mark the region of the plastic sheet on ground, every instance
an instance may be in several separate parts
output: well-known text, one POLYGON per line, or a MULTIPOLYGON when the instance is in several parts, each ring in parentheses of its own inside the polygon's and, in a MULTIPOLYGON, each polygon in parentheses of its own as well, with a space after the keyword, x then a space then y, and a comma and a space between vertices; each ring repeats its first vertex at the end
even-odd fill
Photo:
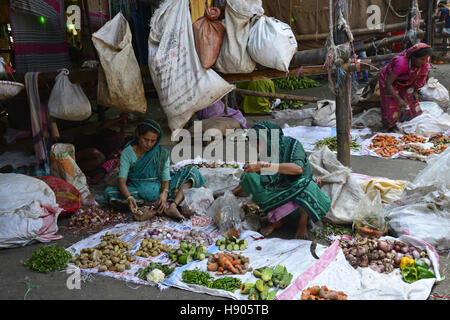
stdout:
MULTIPOLYGON (((157 220, 122 224, 118 224, 111 228, 105 229, 93 235, 74 244, 67 249, 72 255, 79 254, 82 248, 92 248, 101 242, 101 236, 108 232, 111 234, 123 233, 120 239, 131 244, 133 254, 138 250, 146 232, 150 228, 155 228, 168 229, 181 236, 190 232, 192 229, 201 230, 213 238, 217 238, 220 234, 217 228, 213 223, 211 218, 200 216, 193 216, 190 220, 181 222, 176 222, 172 220, 157 220)), ((139 268, 144 268, 152 262, 166 264, 170 262, 169 253, 164 253, 156 257, 144 258, 136 256, 136 261, 131 262, 131 269, 120 273, 111 271, 102 272, 98 272, 97 268, 81 269, 86 273, 95 273, 121 280, 146 285, 155 285, 155 284, 138 278, 135 274, 139 268)), ((161 242, 173 246, 179 247, 179 240, 174 239, 170 240, 165 239, 161 242)), ((160 288, 165 288, 164 283, 160 288)), ((74 266, 72 263, 68 265, 74 266)))
MULTIPOLYGON (((250 266, 254 269, 269 266, 283 265, 294 276, 290 286, 285 289, 278 290, 276 299, 283 300, 299 299, 302 290, 313 285, 325 285, 331 289, 344 291, 348 296, 348 300, 383 299, 391 300, 414 299, 427 299, 436 280, 440 278, 439 269, 439 257, 433 248, 423 241, 409 236, 404 236, 399 239, 405 241, 419 248, 427 251, 434 268, 437 278, 420 280, 410 284, 403 281, 397 268, 390 274, 380 274, 368 268, 361 268, 353 269, 345 258, 336 240, 329 248, 318 244, 315 252, 321 258, 317 260, 310 253, 311 241, 303 240, 289 240, 277 238, 263 238, 259 233, 252 231, 244 231, 240 237, 248 241, 248 248, 241 253, 250 259, 250 266), (263 250, 255 250, 258 245, 263 250)), ((158 286, 162 289, 169 287, 175 287, 189 291, 224 297, 237 300, 247 300, 249 296, 241 294, 239 288, 233 292, 213 289, 197 285, 184 283, 182 279, 182 271, 195 269, 206 270, 207 260, 195 261, 183 266, 177 267, 169 277, 158 286)), ((92 247, 100 243, 100 236, 109 231, 110 233, 125 232, 120 238, 131 242, 132 252, 136 251, 140 244, 141 238, 146 229, 139 230, 139 226, 144 226, 145 222, 122 224, 101 232, 81 241, 67 249, 71 254, 78 253, 83 248, 92 247)), ((138 278, 133 274, 140 268, 146 267, 151 261, 155 262, 166 263, 170 260, 165 253, 160 256, 146 259, 137 257, 137 261, 133 262, 131 270, 120 273, 107 271, 100 274, 120 280, 146 285, 156 285, 138 278)), ((163 226, 181 232, 189 232, 193 225, 190 221, 179 223, 166 221, 163 226)), ((243 275, 234 275, 243 283, 250 282, 254 283, 257 279, 251 271, 243 275)), ((212 235, 218 235, 213 224, 206 224, 202 229, 212 235)), ((208 253, 218 253, 218 247, 214 244, 208 248, 208 253)), ((97 273, 97 269, 82 269, 87 273, 97 273)), ((163 240, 170 245, 175 243, 163 240)), ((216 279, 220 277, 210 273, 216 279)))
MULTIPOLYGON (((284 135, 292 137, 298 140, 302 143, 303 147, 306 152, 313 152, 315 147, 316 143, 326 138, 335 137, 337 134, 336 128, 332 127, 304 126, 289 127, 287 124, 283 130, 284 135)), ((369 135, 373 132, 368 128, 363 129, 352 129, 351 132, 352 139, 357 138, 357 142, 360 146, 363 141, 362 136, 369 135)), ((362 155, 361 152, 361 148, 357 150, 351 150, 351 154, 358 156, 362 155)))

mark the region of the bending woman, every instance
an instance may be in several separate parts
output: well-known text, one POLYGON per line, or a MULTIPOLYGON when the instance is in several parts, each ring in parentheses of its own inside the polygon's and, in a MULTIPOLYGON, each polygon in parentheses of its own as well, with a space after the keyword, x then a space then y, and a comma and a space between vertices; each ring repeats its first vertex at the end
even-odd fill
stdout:
POLYGON ((318 221, 328 213, 331 205, 331 200, 319 187, 313 179, 312 169, 302 145, 298 140, 283 135, 281 128, 274 123, 267 121, 262 121, 251 128, 256 131, 258 143, 256 147, 259 155, 270 151, 275 138, 272 130, 278 131, 279 163, 258 162, 253 164, 246 164, 238 187, 232 191, 235 195, 246 194, 252 197, 252 201, 259 205, 262 210, 268 214, 270 225, 261 230, 262 235, 268 235, 278 228, 283 225, 283 219, 288 216, 299 218, 297 230, 295 237, 299 239, 307 239, 307 225, 308 217, 314 222, 318 221), (275 173, 269 175, 261 173, 263 169, 275 173))
POLYGON ((129 207, 131 212, 135 213, 139 205, 154 205, 155 209, 149 212, 143 217, 135 215, 136 220, 148 220, 156 214, 164 214, 175 219, 185 219, 177 208, 184 198, 183 190, 200 187, 205 183, 205 179, 195 167, 190 166, 175 172, 170 172, 170 152, 159 145, 162 139, 162 131, 158 123, 152 120, 146 120, 137 126, 134 139, 127 144, 121 154, 119 178, 119 187, 108 187, 104 192, 106 201, 113 205, 121 204, 129 207))
POLYGON ((423 43, 419 43, 392 59, 381 71, 378 77, 380 86, 382 121, 384 126, 388 128, 393 128, 397 122, 409 121, 422 113, 419 102, 418 90, 426 84, 428 74, 430 67, 429 59, 432 53, 431 47, 427 44, 423 43))

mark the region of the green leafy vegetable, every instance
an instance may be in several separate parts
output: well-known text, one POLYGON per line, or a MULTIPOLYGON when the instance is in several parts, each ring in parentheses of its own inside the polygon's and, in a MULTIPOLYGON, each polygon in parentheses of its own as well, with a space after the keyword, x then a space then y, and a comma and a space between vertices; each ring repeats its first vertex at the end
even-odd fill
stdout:
POLYGON ((320 86, 320 83, 314 80, 307 77, 302 77, 290 76, 292 77, 281 78, 283 79, 278 79, 274 81, 275 85, 276 88, 281 89, 288 89, 292 90, 316 87, 320 86))
POLYGON ((219 279, 214 280, 214 278, 209 273, 195 269, 196 270, 184 270, 182 274, 182 278, 185 283, 201 285, 209 288, 218 289, 229 291, 233 292, 241 286, 241 280, 233 277, 223 277, 219 279))
MULTIPOLYGON (((335 136, 336 137, 331 137, 323 139, 319 141, 315 144, 315 149, 318 149, 326 145, 332 151, 336 151, 337 149, 337 137, 335 136)), ((354 150, 358 150, 360 147, 357 142, 357 138, 353 138, 350 144, 350 148, 354 150)))
POLYGON ((23 264, 28 267, 32 270, 37 272, 46 273, 57 270, 60 270, 66 267, 68 262, 70 261, 72 257, 70 253, 63 248, 57 245, 52 246, 42 246, 33 252, 30 259, 23 264))

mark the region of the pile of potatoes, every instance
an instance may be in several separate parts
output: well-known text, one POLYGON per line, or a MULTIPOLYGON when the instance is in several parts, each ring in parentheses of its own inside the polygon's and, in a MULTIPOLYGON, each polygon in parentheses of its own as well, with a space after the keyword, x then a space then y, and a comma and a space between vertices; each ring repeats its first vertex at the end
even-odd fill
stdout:
POLYGON ((101 238, 102 240, 100 244, 92 248, 85 248, 80 251, 80 255, 76 255, 72 258, 72 262, 80 268, 93 268, 98 267, 98 272, 113 271, 122 272, 131 269, 131 263, 137 259, 130 253, 124 253, 132 248, 130 244, 124 242, 119 238, 117 238, 123 234, 111 234, 107 231, 101 238))
POLYGON ((172 247, 168 245, 164 244, 161 243, 161 241, 152 239, 144 239, 141 243, 139 248, 135 253, 135 255, 141 257, 145 258, 149 258, 150 256, 154 257, 159 255, 163 252, 168 252, 172 250, 172 247))

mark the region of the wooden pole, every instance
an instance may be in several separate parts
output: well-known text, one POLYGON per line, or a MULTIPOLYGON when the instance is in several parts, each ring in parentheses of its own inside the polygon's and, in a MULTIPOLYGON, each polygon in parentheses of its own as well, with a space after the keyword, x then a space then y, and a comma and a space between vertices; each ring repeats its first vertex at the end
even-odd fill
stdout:
MULTIPOLYGON (((395 31, 402 30, 406 29, 407 25, 407 22, 398 23, 386 25, 382 28, 374 29, 365 28, 353 29, 351 33, 355 36, 368 35, 382 33, 395 31)), ((316 35, 314 34, 308 34, 304 35, 297 35, 296 37, 297 41, 312 41, 316 39, 316 35)), ((317 37, 319 41, 320 40, 324 40, 328 37, 329 33, 320 33, 317 37)), ((424 20, 421 20, 421 24, 425 22, 424 20)), ((427 24, 428 27, 428 21, 427 24)))
POLYGON ((427 43, 431 46, 433 46, 433 36, 435 27, 434 24, 434 1, 430 0, 428 0, 427 3, 427 12, 426 27, 426 31, 425 42, 427 43))
MULTIPOLYGON (((406 39, 407 39, 406 35, 396 35, 398 36, 389 37, 379 40, 375 41, 372 43, 368 43, 363 45, 357 46, 355 46, 355 51, 363 51, 368 50, 375 47, 377 48, 386 46, 387 45, 392 43, 404 41, 406 39)), ((425 33, 425 32, 421 30, 417 32, 417 35, 418 39, 422 39, 425 33)))

